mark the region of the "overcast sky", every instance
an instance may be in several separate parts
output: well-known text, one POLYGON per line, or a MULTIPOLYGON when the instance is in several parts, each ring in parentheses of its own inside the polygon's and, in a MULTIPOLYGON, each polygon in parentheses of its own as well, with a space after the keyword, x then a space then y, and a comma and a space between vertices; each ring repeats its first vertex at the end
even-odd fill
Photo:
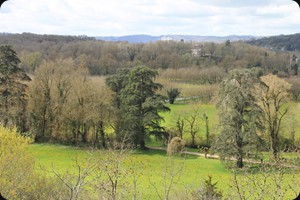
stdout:
POLYGON ((170 34, 201 35, 221 36, 232 35, 245 35, 268 36, 272 35, 300 33, 300 8, 294 1, 290 0, 181 0, 9 0, 4 3, 0 9, 0 32, 18 33, 27 32, 43 34, 77 35, 100 36, 117 36, 137 34, 163 35, 170 34))

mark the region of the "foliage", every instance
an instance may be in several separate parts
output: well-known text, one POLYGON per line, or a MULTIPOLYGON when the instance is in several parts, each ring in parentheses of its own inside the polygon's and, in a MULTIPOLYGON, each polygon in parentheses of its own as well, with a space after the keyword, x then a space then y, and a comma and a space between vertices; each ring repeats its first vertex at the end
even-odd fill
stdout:
POLYGON ((185 141, 183 140, 179 137, 173 137, 168 145, 167 150, 167 154, 169 155, 178 154, 176 153, 181 153, 184 149, 185 145, 185 141))
POLYGON ((1 95, 0 108, 1 121, 5 127, 9 126, 17 126, 21 132, 25 132, 27 128, 26 119, 26 112, 27 100, 26 89, 27 87, 26 82, 31 80, 29 76, 19 66, 20 61, 18 57, 17 58, 17 53, 13 50, 11 46, 5 45, 0 47, 0 91, 1 95))
POLYGON ((169 103, 172 104, 174 103, 176 98, 180 95, 180 92, 178 88, 172 88, 168 90, 167 89, 168 100, 169 98, 169 103))
MULTIPOLYGON (((117 70, 126 67, 130 68, 140 64, 148 66, 153 69, 178 69, 179 75, 189 74, 189 78, 180 79, 184 81, 212 84, 220 82, 225 76, 227 72, 242 66, 247 67, 262 67, 265 73, 276 71, 281 74, 291 75, 289 63, 289 56, 286 52, 280 51, 275 52, 267 49, 249 45, 242 42, 233 42, 227 41, 223 43, 213 43, 209 42, 195 43, 194 42, 188 43, 172 41, 161 41, 146 43, 130 44, 126 42, 106 42, 98 40, 94 38, 83 36, 69 36, 39 35, 27 33, 20 34, 0 34, 0 43, 13 45, 21 57, 22 67, 32 73, 41 66, 43 62, 47 62, 59 58, 66 60, 71 59, 76 63, 83 62, 91 75, 100 75, 115 74, 117 70), (192 54, 196 50, 197 54, 192 54)), ((277 47, 281 50, 283 46, 287 49, 293 49, 295 44, 297 44, 297 35, 293 36, 286 36, 282 43, 288 43, 292 40, 292 45, 281 45, 277 47)), ((269 45, 263 45, 264 47, 269 45)))
POLYGON ((219 189, 218 191, 217 184, 218 182, 213 183, 212 180, 212 176, 210 175, 208 175, 208 179, 205 180, 203 185, 200 189, 193 192, 192 195, 192 199, 195 200, 221 200, 222 198, 222 193, 219 189))
POLYGON ((297 77, 293 77, 285 80, 291 84, 290 90, 289 88, 289 91, 291 94, 294 101, 299 102, 300 100, 300 79, 297 77))
POLYGON ((280 78, 275 75, 269 74, 261 77, 262 84, 261 89, 257 88, 258 103, 263 113, 263 119, 267 135, 270 137, 271 143, 271 149, 273 153, 274 158, 277 159, 279 150, 279 137, 282 119, 286 114, 288 110, 284 106, 284 104, 287 100, 289 95, 288 92, 291 86, 288 82, 280 78))
POLYGON ((108 78, 106 82, 111 89, 116 93, 116 108, 119 109, 119 117, 117 133, 118 137, 129 138, 130 142, 134 143, 135 145, 140 144, 141 149, 145 148, 146 135, 153 134, 160 136, 163 132, 163 128, 159 124, 159 122, 164 119, 159 115, 158 111, 165 111, 169 110, 164 104, 164 97, 156 93, 162 86, 159 84, 154 82, 153 79, 157 76, 157 72, 148 68, 143 66, 139 66, 131 69, 126 75, 123 70, 114 76, 108 78))
POLYGON ((9 199, 16 199, 21 191, 28 186, 29 182, 25 181, 30 178, 30 174, 32 171, 33 164, 31 157, 26 154, 26 150, 27 146, 30 142, 30 139, 22 137, 19 133, 17 133, 16 129, 8 129, 1 126, 0 129, 0 190, 3 195, 9 199))
POLYGON ((283 50, 282 49, 290 51, 299 51, 300 49, 300 42, 299 44, 300 35, 298 32, 297 34, 289 35, 285 35, 266 37, 254 40, 249 41, 248 43, 252 44, 266 47, 279 50, 283 50))
POLYGON ((112 101, 112 94, 99 77, 95 78, 89 77, 86 69, 82 65, 77 66, 70 60, 59 60, 43 64, 37 71, 29 89, 29 103, 28 108, 30 115, 30 123, 31 127, 30 132, 37 142, 43 142, 52 141, 77 144, 82 142, 87 143, 92 143, 97 147, 101 140, 101 145, 105 148, 106 138, 105 127, 108 127, 112 120, 114 112, 110 102, 112 101))
POLYGON ((34 170, 35 160, 33 156, 28 152, 28 144, 31 143, 31 139, 20 135, 15 128, 8 129, 0 125, 0 189, 1 193, 5 198, 14 200, 15 199, 30 199, 34 200, 43 199, 53 199, 58 198, 59 194, 55 192, 59 191, 59 187, 55 184, 51 178, 47 178, 42 174, 38 173, 34 170))
POLYGON ((257 116, 259 116, 259 110, 255 103, 255 99, 253 92, 258 81, 257 81, 255 73, 249 70, 236 70, 231 72, 228 78, 224 80, 221 84, 219 92, 219 100, 218 104, 219 110, 219 116, 221 129, 221 133, 214 145, 217 152, 220 154, 221 158, 226 158, 235 157, 237 167, 242 168, 243 166, 243 158, 245 154, 245 146, 250 145, 257 145, 256 124, 257 116))

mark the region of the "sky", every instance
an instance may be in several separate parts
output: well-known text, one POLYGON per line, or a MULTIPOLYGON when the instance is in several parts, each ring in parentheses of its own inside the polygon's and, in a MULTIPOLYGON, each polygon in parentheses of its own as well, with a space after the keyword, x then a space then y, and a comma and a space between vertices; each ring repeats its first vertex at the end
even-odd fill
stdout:
POLYGON ((216 36, 239 35, 270 36, 275 35, 300 33, 300 9, 297 3, 291 0, 182 0, 9 0, 4 2, 0 9, 0 32, 11 33, 20 33, 27 32, 41 34, 74 35, 101 36, 118 36, 140 34, 145 34, 158 36, 171 34, 174 35, 185 35, 216 36))

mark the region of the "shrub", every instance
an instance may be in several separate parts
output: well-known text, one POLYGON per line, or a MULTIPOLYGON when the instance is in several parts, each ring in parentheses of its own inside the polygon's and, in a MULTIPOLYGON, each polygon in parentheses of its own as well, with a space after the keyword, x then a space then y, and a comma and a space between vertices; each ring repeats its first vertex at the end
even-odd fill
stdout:
POLYGON ((176 98, 179 96, 180 92, 178 88, 172 88, 168 90, 167 89, 167 93, 170 105, 171 104, 173 104, 176 98))
POLYGON ((22 136, 18 133, 16 129, 7 129, 0 125, 0 190, 3 196, 9 199, 15 199, 19 197, 19 194, 24 192, 23 190, 29 186, 26 180, 30 179, 30 175, 33 168, 34 162, 31 158, 26 151, 26 148, 31 139, 22 136))
POLYGON ((192 199, 195 200, 221 200, 222 198, 222 193, 221 191, 217 189, 216 184, 217 186, 217 182, 213 183, 212 181, 212 177, 213 176, 209 175, 207 180, 204 181, 204 185, 199 189, 196 191, 192 193, 192 199))
POLYGON ((44 199, 57 199, 61 196, 61 192, 57 192, 60 190, 60 185, 58 185, 51 179, 45 176, 40 173, 36 173, 34 167, 34 160, 30 154, 27 150, 28 145, 31 141, 31 139, 27 137, 24 137, 18 133, 16 128, 10 129, 0 126, 0 191, 3 197, 10 199, 29 199, 33 200, 44 199))
POLYGON ((181 153, 184 149, 185 145, 186 142, 179 137, 174 137, 174 139, 173 137, 168 145, 167 152, 168 155, 172 155, 177 153, 181 153))

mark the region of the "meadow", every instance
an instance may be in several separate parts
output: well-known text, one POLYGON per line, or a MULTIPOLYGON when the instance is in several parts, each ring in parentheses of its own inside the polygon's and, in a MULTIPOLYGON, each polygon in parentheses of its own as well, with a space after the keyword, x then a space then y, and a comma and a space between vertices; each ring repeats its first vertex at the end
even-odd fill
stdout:
MULTIPOLYGON (((227 183, 223 180, 229 180, 231 175, 230 171, 225 168, 219 160, 207 159, 201 157, 189 155, 181 157, 177 157, 171 160, 166 154, 166 152, 161 150, 148 150, 146 151, 132 150, 129 155, 123 163, 121 163, 124 170, 132 169, 135 165, 138 171, 139 177, 137 181, 137 188, 141 199, 159 199, 154 188, 151 183, 155 184, 159 192, 163 194, 164 177, 165 172, 170 173, 173 169, 179 173, 174 176, 177 181, 173 186, 171 195, 178 195, 184 193, 190 193, 191 191, 200 187, 209 174, 213 176, 213 181, 218 181, 218 187, 226 191, 227 183)), ((68 146, 41 144, 34 144, 29 146, 29 151, 36 159, 36 168, 39 169, 42 165, 42 168, 53 169, 63 173, 67 172, 76 174, 75 159, 82 160, 90 151, 86 149, 80 149, 68 146)), ((120 184, 132 181, 129 176, 125 177, 121 177, 119 183, 120 184)), ((107 152, 103 151, 101 153, 105 154, 107 152)), ((167 179, 171 177, 166 177, 167 179)))
MULTIPOLYGON (((167 156, 165 151, 161 150, 149 150, 145 151, 135 150, 131 150, 120 164, 120 168, 127 175, 121 174, 118 181, 119 186, 119 192, 125 192, 124 199, 132 199, 131 192, 135 189, 137 190, 137 199, 161 199, 158 194, 162 195, 165 191, 164 187, 173 181, 170 190, 169 199, 190 199, 192 193, 200 188, 204 186, 204 182, 211 174, 213 183, 217 183, 216 187, 223 192, 223 197, 227 197, 233 194, 236 188, 230 186, 234 186, 234 174, 236 174, 239 185, 245 193, 244 195, 251 195, 251 192, 260 192, 253 186, 249 187, 254 181, 261 181, 268 179, 267 185, 258 186, 262 188, 267 187, 270 191, 274 191, 282 193, 288 199, 294 196, 294 191, 289 187, 292 185, 299 190, 299 176, 298 171, 281 170, 277 173, 269 169, 265 172, 261 172, 257 165, 246 164, 246 169, 234 172, 216 159, 206 159, 202 157, 190 155, 171 157, 167 156), (272 184, 280 184, 280 191, 272 184), (133 188, 132 184, 135 180, 136 187, 133 188), (127 173, 133 170, 135 174, 127 173), (125 187, 127 189, 122 191, 125 187)), ((44 144, 33 144, 28 147, 30 152, 36 159, 35 165, 38 172, 45 169, 54 170, 62 174, 67 173, 72 174, 76 177, 78 169, 75 161, 84 161, 86 156, 90 155, 90 149, 83 149, 67 146, 44 144)), ((101 151, 93 156, 100 156, 99 160, 109 152, 107 151, 101 151)), ((253 200, 258 198, 249 198, 253 200)), ((264 200, 269 198, 260 198, 264 200)))

